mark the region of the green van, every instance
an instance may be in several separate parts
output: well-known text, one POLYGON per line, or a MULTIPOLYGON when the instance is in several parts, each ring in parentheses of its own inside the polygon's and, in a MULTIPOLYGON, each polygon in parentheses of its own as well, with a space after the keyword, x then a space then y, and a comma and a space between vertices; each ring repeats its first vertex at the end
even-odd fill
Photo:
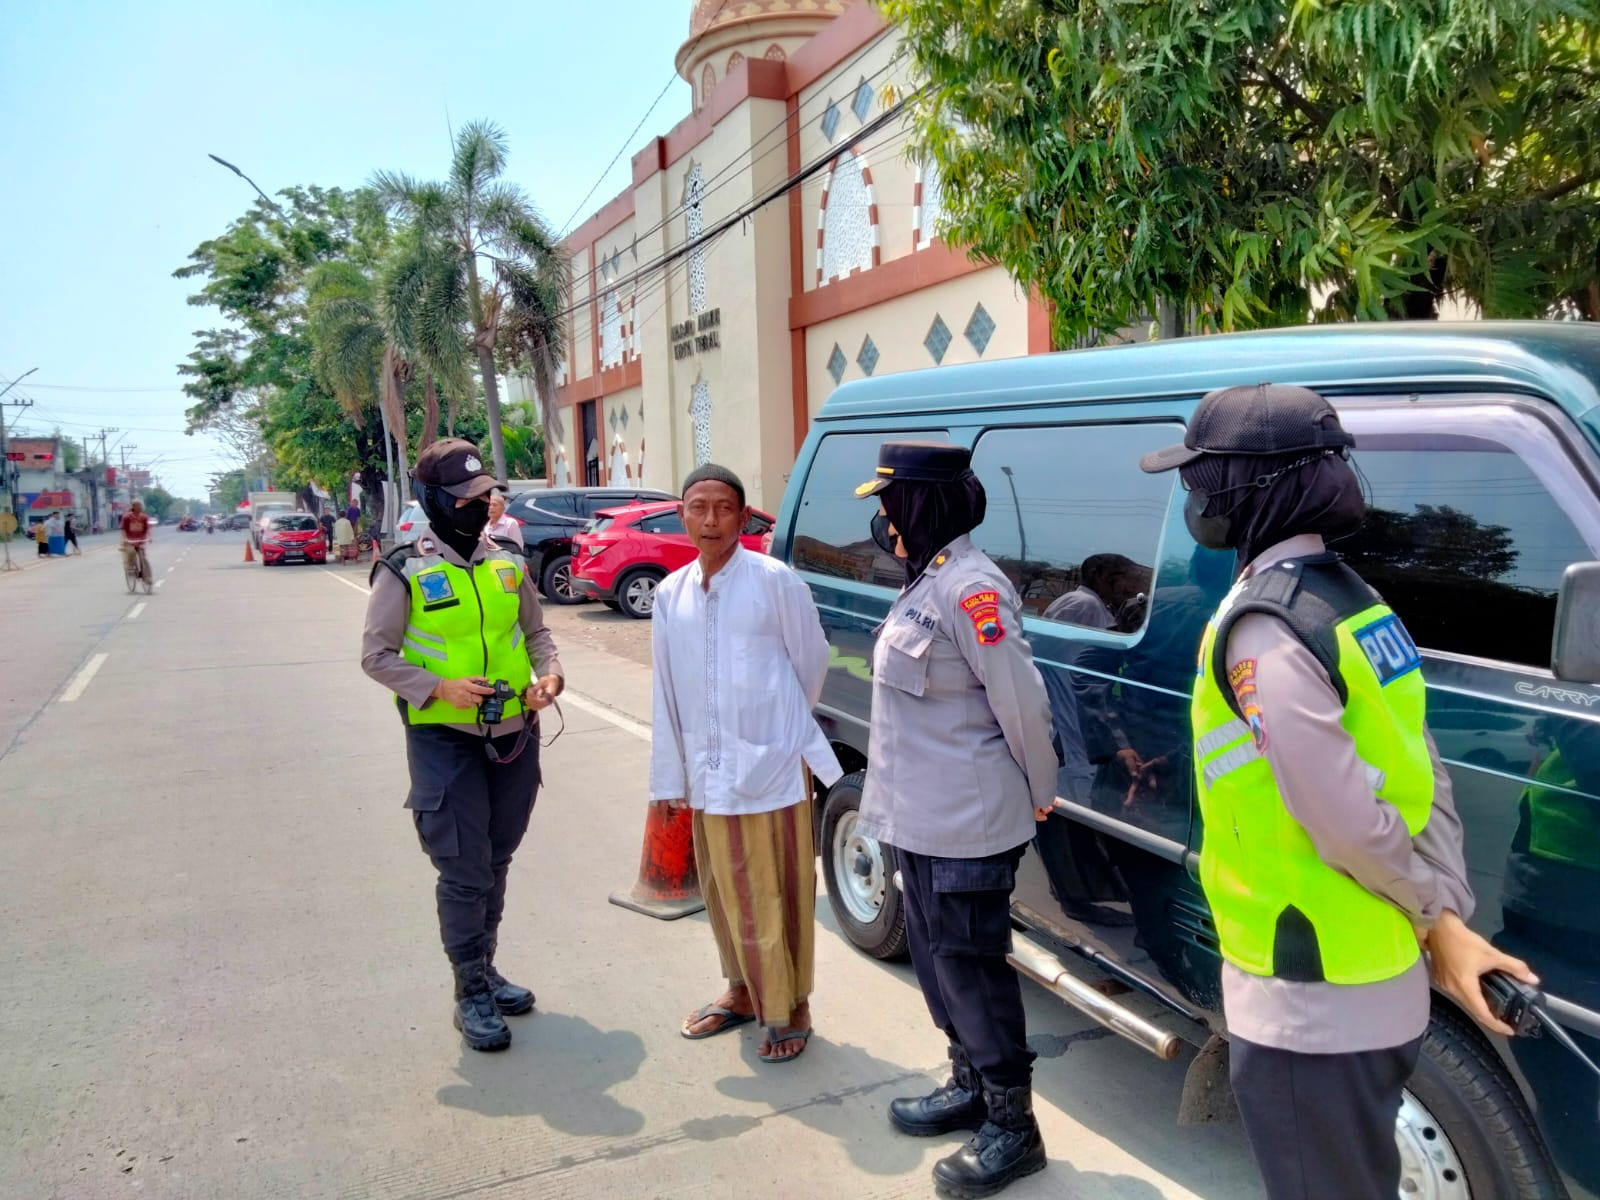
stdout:
MULTIPOLYGON (((819 844, 830 902, 842 929, 865 953, 892 958, 905 947, 893 852, 858 833, 856 815, 867 760, 873 628, 883 619, 903 576, 869 536, 870 509, 852 496, 886 438, 944 438, 969 446, 988 495, 988 516, 973 538, 1013 580, 1024 600, 1026 629, 1053 703, 1060 763, 1055 814, 1041 826, 1014 895, 1015 966, 1063 999, 1165 1059, 1223 1033, 1216 935, 1196 874, 1201 831, 1193 793, 1188 708, 1201 629, 1231 582, 1233 558, 1198 548, 1186 530, 1175 474, 1142 474, 1140 455, 1178 441, 1199 397, 1217 387, 1266 381, 1307 385, 1332 399, 1358 443, 1354 458, 1369 488, 1370 514, 1361 531, 1335 546, 1401 615, 1424 654, 1431 730, 1453 776, 1482 933, 1531 963, 1544 981, 1549 1011, 1589 1058, 1600 1060, 1600 568, 1600 508, 1600 328, 1588 324, 1532 323, 1356 324, 1190 339, 950 367, 848 383, 827 399, 801 451, 778 519, 774 549, 810 583, 832 646, 830 677, 817 713, 849 774, 820 799, 819 844)), ((1488 1035, 1437 995, 1433 1023, 1397 1126, 1409 1195, 1458 1198, 1600 1197, 1600 1082, 1584 1059, 1549 1036, 1508 1041, 1488 1035)))

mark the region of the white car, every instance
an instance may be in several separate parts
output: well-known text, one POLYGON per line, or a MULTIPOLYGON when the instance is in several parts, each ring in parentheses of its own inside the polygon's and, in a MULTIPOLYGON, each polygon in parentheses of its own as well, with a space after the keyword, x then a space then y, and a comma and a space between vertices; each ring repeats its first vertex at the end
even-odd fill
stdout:
POLYGON ((430 525, 419 502, 409 502, 403 509, 395 526, 394 545, 397 547, 411 544, 420 537, 431 532, 430 525))

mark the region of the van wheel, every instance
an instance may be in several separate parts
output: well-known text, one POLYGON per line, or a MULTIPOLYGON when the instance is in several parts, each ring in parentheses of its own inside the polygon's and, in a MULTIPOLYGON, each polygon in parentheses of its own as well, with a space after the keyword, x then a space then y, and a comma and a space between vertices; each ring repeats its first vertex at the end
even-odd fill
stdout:
POLYGON ((1402 1156, 1402 1195, 1423 1200, 1553 1200, 1566 1194, 1531 1114, 1500 1061, 1470 1021, 1452 1010, 1435 1008, 1415 1070, 1406 1088, 1395 1132, 1402 1156))
POLYGON ((866 772, 856 771, 840 779, 827 793, 819 837, 824 880, 831 907, 843 933, 856 947, 878 959, 902 958, 907 950, 903 899, 893 880, 899 865, 893 848, 861 833, 859 827, 859 811, 866 772))

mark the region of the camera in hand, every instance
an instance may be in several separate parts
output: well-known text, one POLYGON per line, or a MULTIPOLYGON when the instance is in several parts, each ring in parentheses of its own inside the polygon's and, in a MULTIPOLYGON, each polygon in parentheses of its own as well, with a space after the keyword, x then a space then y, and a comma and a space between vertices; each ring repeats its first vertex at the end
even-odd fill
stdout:
POLYGON ((496 725, 503 720, 505 702, 515 699, 516 694, 507 681, 500 679, 492 682, 493 694, 484 698, 480 706, 480 722, 487 726, 496 725))

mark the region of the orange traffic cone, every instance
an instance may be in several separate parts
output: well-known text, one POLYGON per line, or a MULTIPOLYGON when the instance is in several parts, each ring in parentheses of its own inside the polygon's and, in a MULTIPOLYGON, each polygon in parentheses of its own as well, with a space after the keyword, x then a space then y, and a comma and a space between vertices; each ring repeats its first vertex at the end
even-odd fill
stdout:
POLYGON ((372 539, 372 552, 371 561, 376 564, 380 558, 380 540, 376 535, 372 539))
POLYGON ((647 820, 638 879, 630 891, 611 893, 610 903, 663 920, 672 920, 701 911, 705 906, 700 891, 692 837, 692 811, 687 808, 672 808, 665 804, 653 803, 647 807, 647 820))
POLYGON ((244 562, 254 562, 255 560, 253 553, 252 543, 249 537, 247 537, 244 549, 245 551, 243 559, 244 562))

